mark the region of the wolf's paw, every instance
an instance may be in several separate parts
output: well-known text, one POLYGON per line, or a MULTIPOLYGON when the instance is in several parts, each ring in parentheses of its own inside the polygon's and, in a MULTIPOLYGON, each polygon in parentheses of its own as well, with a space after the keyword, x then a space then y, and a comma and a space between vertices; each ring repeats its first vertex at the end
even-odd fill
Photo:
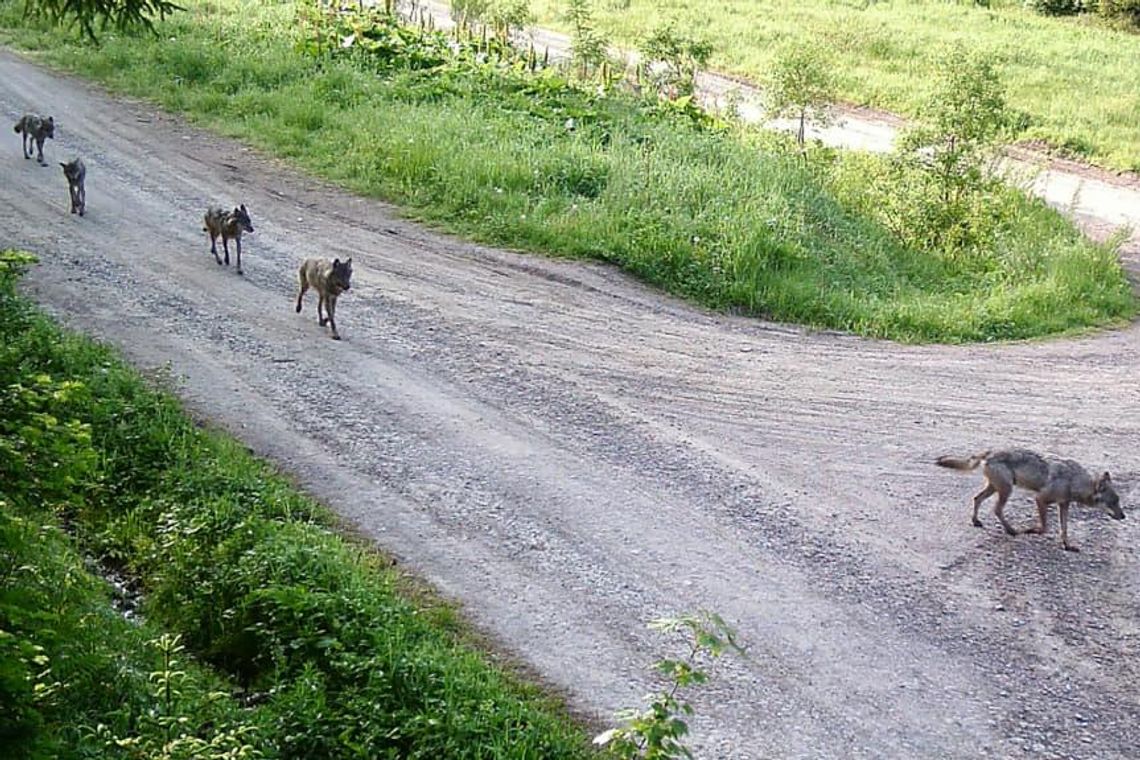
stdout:
POLYGON ((1014 536, 1018 535, 1018 531, 1013 528, 1009 526, 1003 526, 1004 529, 1007 535, 1014 536))
POLYGON ((972 525, 975 527, 980 528, 984 527, 984 526, 981 520, 977 518, 972 518, 972 525))
POLYGON ((1069 552, 1076 553, 1080 552, 1079 548, 1070 544, 1064 544, 1063 546, 1064 550, 1069 552))
POLYGON ((338 335, 340 334, 335 334, 335 333, 331 336, 333 340, 341 341, 341 336, 338 335))

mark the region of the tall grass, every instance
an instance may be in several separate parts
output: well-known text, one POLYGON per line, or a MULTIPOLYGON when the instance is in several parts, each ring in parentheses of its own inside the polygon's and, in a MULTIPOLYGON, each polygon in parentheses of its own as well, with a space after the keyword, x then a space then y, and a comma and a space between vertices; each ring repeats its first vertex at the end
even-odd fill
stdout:
MULTIPOLYGON (((889 0, 877 2, 846 2, 842 0, 783 0, 722 2, 715 5, 691 0, 632 0, 593 3, 599 26, 625 46, 635 47, 648 29, 667 19, 679 20, 681 28, 697 30, 714 44, 713 68, 758 81, 764 79, 780 47, 815 42, 832 51, 844 100, 913 116, 924 103, 947 46, 957 45, 994 55, 1010 91, 1010 104, 1030 117, 1026 139, 1037 139, 1108 168, 1140 171, 1140 65, 1140 34, 1108 28, 1088 18, 1052 18, 1040 16, 1013 0, 997 0, 987 9, 970 2, 946 2, 939 0, 889 0)), ((538 24, 567 31, 564 0, 533 0, 538 24)))
POLYGON ((569 85, 552 71, 539 78, 487 66, 416 71, 376 67, 358 56, 318 57, 303 54, 292 3, 250 6, 226 0, 196 5, 163 28, 162 38, 108 36, 94 49, 21 19, 9 1, 0 10, 9 40, 124 92, 145 97, 296 162, 351 189, 397 202, 415 216, 482 241, 524 249, 612 262, 661 287, 711 307, 907 341, 967 341, 1036 337, 1116 322, 1130 316, 1136 307, 1113 253, 1086 241, 1044 205, 1011 191, 1002 204, 1001 234, 984 258, 913 250, 900 243, 859 206, 859 163, 837 158, 841 170, 826 172, 761 135, 699 126, 686 116, 619 95, 599 95, 569 85))
POLYGON ((592 756, 585 736, 547 697, 503 671, 472 646, 452 610, 421 596, 413 603, 400 579, 382 558, 335 535, 328 515, 234 441, 197 428, 169 394, 151 389, 108 349, 61 331, 14 292, 14 279, 0 254, 0 471, 0 702, 0 744, 5 758, 89 757, 472 758, 582 758, 592 756), (142 595, 143 625, 132 625, 110 609, 106 586, 91 575, 80 554, 96 558, 134 580, 142 595), (171 637, 177 635, 186 652, 176 652, 171 637))

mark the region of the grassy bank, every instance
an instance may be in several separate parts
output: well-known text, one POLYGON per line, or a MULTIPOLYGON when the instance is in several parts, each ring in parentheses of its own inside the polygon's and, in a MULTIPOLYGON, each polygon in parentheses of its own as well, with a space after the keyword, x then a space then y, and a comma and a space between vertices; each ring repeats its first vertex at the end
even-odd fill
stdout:
MULTIPOLYGON (((760 82, 781 46, 817 42, 832 51, 844 100, 913 116, 925 100, 945 46, 960 44, 971 50, 994 54, 1009 88, 1011 104, 1031 117, 1026 139, 1041 139, 1068 152, 1113 169, 1140 171, 1140 70, 1140 34, 1112 30, 1089 19, 1063 19, 1043 17, 1013 1, 995 2, 988 10, 969 2, 935 2, 931 0, 892 0, 888 2, 843 2, 839 0, 772 0, 763 3, 739 1, 710 5, 692 0, 630 0, 622 3, 594 2, 598 25, 623 46, 635 47, 645 31, 666 18, 677 20, 681 29, 699 30, 715 45, 712 67, 760 82)), ((568 31, 564 18, 566 0, 535 0, 532 4, 541 25, 568 31)))
POLYGON ((106 35, 97 49, 21 18, 18 4, 2 0, 0 14, 6 40, 122 92, 146 98, 295 162, 350 189, 398 202, 413 215, 489 243, 611 262, 667 290, 715 308, 902 340, 951 342, 1037 337, 1117 322, 1134 314, 1135 304, 1112 251, 1088 243, 1054 212, 1012 190, 979 211, 988 218, 986 238, 969 251, 910 248, 877 222, 859 193, 876 172, 842 159, 809 165, 769 137, 723 129, 673 109, 575 86, 553 72, 538 75, 449 56, 445 40, 370 26, 379 54, 366 54, 358 46, 332 54, 311 51, 312 31, 296 3, 249 5, 227 0, 191 3, 154 37, 106 35))
POLYGON ((536 690, 522 685, 464 642, 464 634, 447 608, 412 604, 400 591, 401 581, 379 558, 347 543, 329 529, 329 516, 233 441, 197 428, 168 393, 154 391, 107 349, 60 330, 15 293, 11 266, 0 263, 0 666, 0 742, 6 758, 90 757, 475 758, 580 758, 591 756, 585 736, 536 690), (133 580, 141 594, 142 624, 130 623, 111 609, 107 585, 93 577, 80 556, 95 557, 133 580))

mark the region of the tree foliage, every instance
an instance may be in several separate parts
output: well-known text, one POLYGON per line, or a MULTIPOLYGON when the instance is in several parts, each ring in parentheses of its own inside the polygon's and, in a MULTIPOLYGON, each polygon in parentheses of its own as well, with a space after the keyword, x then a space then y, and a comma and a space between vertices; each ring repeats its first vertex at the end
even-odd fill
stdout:
POLYGON ((819 47, 808 43, 785 48, 777 58, 770 74, 767 89, 768 105, 773 115, 780 117, 793 117, 798 123, 796 142, 802 147, 805 141, 807 120, 812 119, 819 123, 826 123, 830 115, 830 108, 837 100, 837 84, 832 73, 833 65, 824 51, 819 47))
POLYGON ((101 32, 111 28, 121 31, 141 28, 154 33, 154 18, 162 20, 176 11, 185 9, 170 0, 25 0, 25 14, 46 17, 56 24, 66 23, 78 26, 82 34, 93 41, 97 39, 96 28, 101 32))
POLYGON ((1005 90, 992 57, 969 53, 961 48, 954 48, 944 58, 932 96, 919 115, 919 124, 901 136, 900 149, 928 167, 942 189, 942 203, 953 203, 965 195, 986 185, 989 177, 988 165, 1015 125, 1015 116, 1005 101, 1005 90))

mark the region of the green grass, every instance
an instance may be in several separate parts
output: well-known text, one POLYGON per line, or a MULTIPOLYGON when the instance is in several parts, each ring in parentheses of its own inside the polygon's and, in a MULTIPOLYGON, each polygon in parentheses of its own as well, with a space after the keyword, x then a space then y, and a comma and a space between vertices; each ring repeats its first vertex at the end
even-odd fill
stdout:
MULTIPOLYGON (((663 20, 676 20, 680 29, 702 32, 715 46, 712 68, 762 82, 780 46, 817 42, 832 52, 844 100, 913 116, 927 97, 944 47, 956 44, 995 55, 1013 107, 1029 115, 1031 126, 1024 138, 1041 140, 1108 168, 1140 171, 1140 97, 1140 34, 1110 29, 1089 19, 1060 19, 1041 16, 1015 2, 996 2, 991 10, 970 3, 938 0, 885 0, 878 2, 838 0, 727 0, 713 4, 688 0, 631 0, 627 3, 602 0, 593 4, 599 27, 624 46, 635 47, 645 31, 663 20)), ((539 24, 567 31, 564 0, 533 0, 539 24)))
POLYGON ((403 582, 380 557, 337 536, 330 516, 236 442, 196 427, 171 395, 151 388, 108 349, 61 330, 15 292, 13 270, 0 257, 0 634, 0 744, 5 758, 223 757, 223 750, 246 746, 256 752, 239 757, 302 758, 583 758, 592 756, 585 734, 537 689, 522 684, 473 647, 453 611, 418 592, 413 603, 403 582), (111 609, 106 585, 92 576, 82 557, 95 557, 135 580, 142 592, 143 625, 129 623, 111 609), (186 651, 170 653, 177 662, 164 661, 161 642, 176 634, 186 651), (160 746, 173 738, 182 744, 180 752, 160 753, 160 746), (234 690, 257 697, 250 708, 230 695, 234 690), (214 749, 188 754, 194 742, 213 743, 214 749))
POLYGON ((990 240, 969 253, 910 248, 884 228, 860 191, 880 170, 854 158, 823 159, 809 163, 763 134, 701 127, 687 116, 617 95, 599 96, 552 76, 537 78, 487 67, 455 66, 416 72, 352 56, 306 56, 293 3, 251 5, 222 0, 195 4, 162 27, 160 37, 107 35, 94 49, 61 32, 24 20, 13 2, 0 2, 0 26, 7 41, 127 94, 143 96, 357 191, 397 202, 412 216, 488 243, 615 263, 656 286, 714 308, 899 340, 955 342, 1031 338, 1119 323, 1135 314, 1136 304, 1112 251, 1090 243, 1046 206, 1010 190, 992 204, 1001 217, 990 223, 990 240))

